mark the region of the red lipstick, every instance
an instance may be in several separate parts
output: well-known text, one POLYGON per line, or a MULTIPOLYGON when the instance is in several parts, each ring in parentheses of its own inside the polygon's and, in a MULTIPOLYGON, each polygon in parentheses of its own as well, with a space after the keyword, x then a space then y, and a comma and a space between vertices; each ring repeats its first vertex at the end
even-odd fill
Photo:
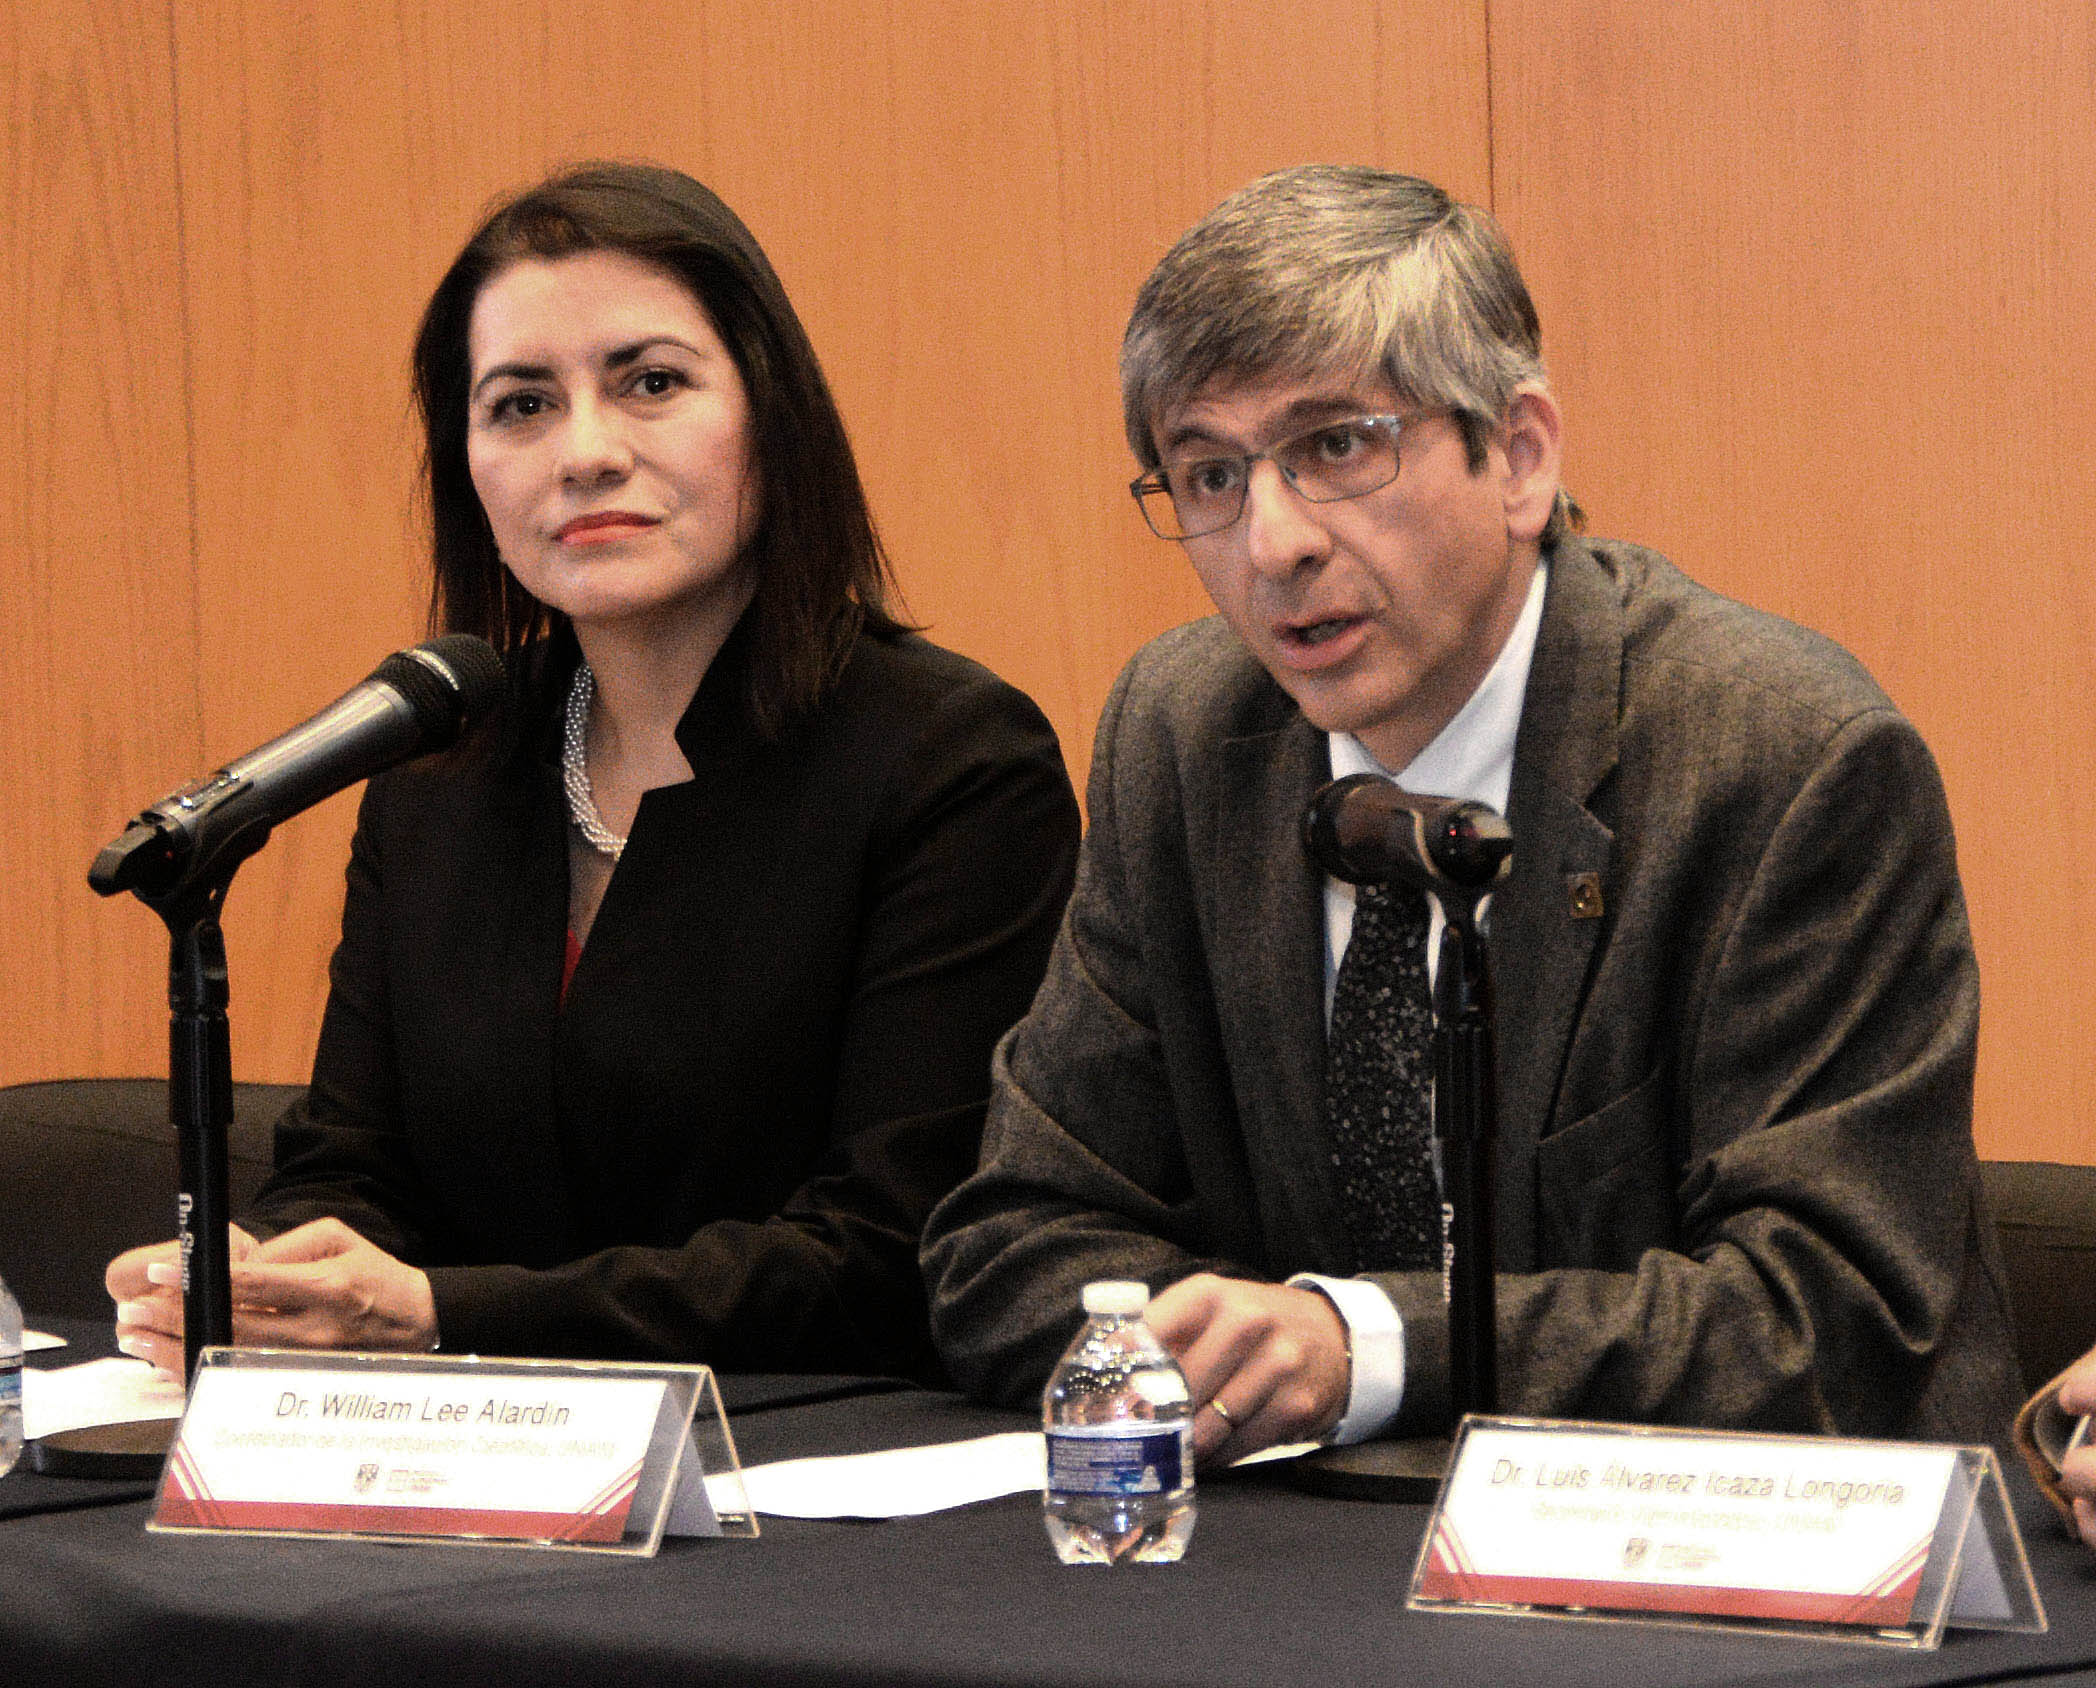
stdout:
POLYGON ((554 535, 555 541, 566 544, 581 544, 603 542, 628 537, 657 525, 659 519, 623 511, 602 511, 579 516, 562 525, 554 535))

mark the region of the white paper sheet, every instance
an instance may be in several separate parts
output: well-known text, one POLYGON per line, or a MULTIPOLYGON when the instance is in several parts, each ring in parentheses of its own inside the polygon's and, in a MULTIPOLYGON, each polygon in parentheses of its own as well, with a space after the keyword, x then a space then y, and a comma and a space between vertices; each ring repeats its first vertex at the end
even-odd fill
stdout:
POLYGON ((59 1348, 67 1345, 66 1339, 52 1334, 33 1330, 25 1330, 23 1336, 23 1347, 25 1352, 31 1352, 59 1348))
MULTIPOLYGON (((805 1458, 746 1468, 743 1474, 750 1505, 759 1513, 786 1517, 878 1519, 920 1515, 1044 1487, 1045 1441, 1041 1432, 1009 1432, 958 1442, 859 1454, 805 1458)), ((1279 1445, 1237 1463, 1256 1463, 1299 1455, 1314 1444, 1279 1445)), ((716 1493, 715 1504, 733 1506, 733 1499, 716 1493)))
POLYGON ((152 1419, 172 1419, 181 1416, 185 1397, 182 1385, 162 1377, 145 1361, 124 1357, 113 1357, 52 1369, 25 1366, 23 1373, 24 1436, 31 1438, 102 1424, 152 1419))
POLYGON ((1041 1432, 1007 1432, 959 1442, 858 1454, 805 1458, 746 1468, 743 1475, 751 1506, 760 1513, 789 1517, 873 1519, 920 1515, 1043 1486, 1045 1471, 1045 1443, 1041 1432))

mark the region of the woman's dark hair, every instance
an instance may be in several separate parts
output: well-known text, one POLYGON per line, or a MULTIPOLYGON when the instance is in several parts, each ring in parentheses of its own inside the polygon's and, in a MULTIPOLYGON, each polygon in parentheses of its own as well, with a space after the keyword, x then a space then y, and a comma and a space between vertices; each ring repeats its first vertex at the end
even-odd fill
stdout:
POLYGON ((749 404, 751 453, 760 482, 760 522, 746 550, 756 589, 748 616, 748 706, 759 730, 770 736, 816 703, 840 670, 860 629, 888 634, 904 626, 887 609, 894 581, 867 505, 846 430, 803 326, 754 236, 716 195, 681 172, 628 162, 576 166, 503 203, 488 216, 440 281, 422 319, 413 351, 413 388, 425 429, 425 473, 433 540, 432 628, 476 633, 508 653, 565 632, 565 617, 525 593, 505 567, 471 479, 468 458, 471 315, 484 286, 514 261, 597 251, 621 252, 658 266, 683 282, 707 313, 739 370, 749 404))

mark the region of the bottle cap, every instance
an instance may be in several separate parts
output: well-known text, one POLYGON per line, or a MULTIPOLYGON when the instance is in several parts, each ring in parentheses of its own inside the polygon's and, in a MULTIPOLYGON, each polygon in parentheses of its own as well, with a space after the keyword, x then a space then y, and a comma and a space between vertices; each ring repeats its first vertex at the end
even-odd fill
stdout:
POLYGON ((1134 1317, 1142 1314, 1150 1298, 1148 1287, 1139 1281, 1102 1280, 1087 1284, 1082 1293, 1082 1305, 1087 1315, 1100 1316, 1134 1317))

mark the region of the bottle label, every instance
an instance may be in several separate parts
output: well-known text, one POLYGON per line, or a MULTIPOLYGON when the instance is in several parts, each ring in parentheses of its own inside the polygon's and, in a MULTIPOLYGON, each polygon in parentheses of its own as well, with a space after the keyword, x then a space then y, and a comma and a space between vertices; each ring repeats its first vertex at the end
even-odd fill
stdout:
POLYGON ((22 1361, 19 1356, 12 1356, 0 1361, 0 1410, 20 1406, 22 1391, 22 1361))
POLYGON ((1168 1424, 1115 1423, 1052 1428, 1047 1431, 1047 1487, 1053 1493, 1123 1497, 1175 1493, 1189 1484, 1192 1468, 1191 1421, 1168 1424))

